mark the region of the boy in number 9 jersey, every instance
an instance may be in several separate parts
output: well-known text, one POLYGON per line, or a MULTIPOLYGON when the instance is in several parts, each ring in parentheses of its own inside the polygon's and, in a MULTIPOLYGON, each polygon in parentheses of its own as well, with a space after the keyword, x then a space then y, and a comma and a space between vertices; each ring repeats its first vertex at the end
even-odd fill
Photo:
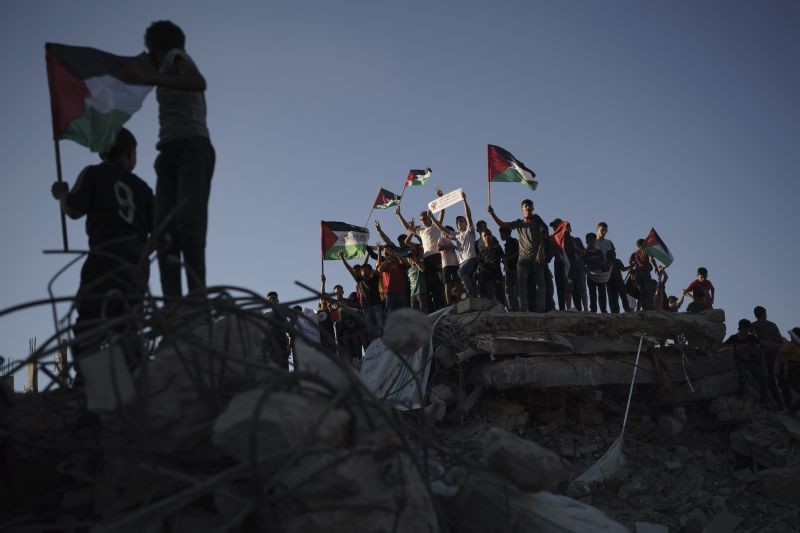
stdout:
POLYGON ((65 182, 54 182, 51 191, 66 215, 75 220, 86 215, 86 230, 89 241, 89 253, 81 271, 80 285, 76 299, 78 316, 73 329, 75 337, 72 347, 73 356, 76 360, 96 350, 104 339, 105 329, 101 327, 105 320, 116 317, 139 305, 147 285, 149 274, 145 251, 145 245, 149 234, 153 231, 154 209, 154 196, 149 186, 132 172, 136 164, 136 139, 129 130, 122 128, 111 151, 101 154, 103 163, 86 167, 80 174, 71 190, 65 182))

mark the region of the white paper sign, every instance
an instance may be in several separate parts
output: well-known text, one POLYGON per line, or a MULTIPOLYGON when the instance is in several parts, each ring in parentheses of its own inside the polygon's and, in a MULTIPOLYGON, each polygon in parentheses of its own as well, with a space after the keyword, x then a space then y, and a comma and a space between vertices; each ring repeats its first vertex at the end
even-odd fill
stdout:
POLYGON ((446 194, 428 203, 428 208, 431 213, 435 214, 440 211, 457 203, 462 201, 462 188, 459 188, 446 194))

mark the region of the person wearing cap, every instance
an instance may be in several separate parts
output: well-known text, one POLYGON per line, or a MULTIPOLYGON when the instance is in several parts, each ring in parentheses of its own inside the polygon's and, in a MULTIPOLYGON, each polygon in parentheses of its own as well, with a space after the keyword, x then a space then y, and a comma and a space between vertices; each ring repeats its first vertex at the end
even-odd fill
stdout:
POLYGON ((734 354, 734 359, 739 377, 738 383, 740 395, 745 393, 748 375, 752 375, 758 385, 760 402, 766 403, 767 387, 763 367, 763 356, 758 338, 753 334, 752 323, 746 319, 741 319, 738 324, 738 330, 736 334, 732 335, 724 341, 724 345, 732 347, 734 354))
MULTIPOLYGON (((73 220, 86 216, 86 231, 89 242, 89 253, 81 269, 80 284, 76 298, 78 316, 73 327, 72 355, 76 360, 98 349, 109 332, 103 325, 109 321, 139 307, 147 287, 149 272, 147 257, 148 249, 147 241, 154 224, 154 196, 150 187, 140 178, 133 173, 137 160, 137 141, 129 130, 122 128, 109 151, 101 154, 102 163, 86 167, 80 174, 71 190, 66 182, 60 181, 52 184, 51 195, 59 201, 61 210, 73 220)), ((117 333, 134 334, 121 325, 114 328, 117 333)))

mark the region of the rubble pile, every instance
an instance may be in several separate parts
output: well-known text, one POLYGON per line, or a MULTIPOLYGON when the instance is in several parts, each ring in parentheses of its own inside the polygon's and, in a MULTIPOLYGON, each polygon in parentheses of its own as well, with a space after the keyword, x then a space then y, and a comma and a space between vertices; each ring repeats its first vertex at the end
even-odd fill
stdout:
POLYGON ((736 374, 730 354, 717 351, 725 332, 724 315, 720 310, 696 316, 640 312, 614 316, 573 313, 505 313, 484 300, 465 300, 430 323, 412 311, 397 314, 373 348, 396 357, 404 371, 372 388, 364 373, 382 370, 366 357, 360 370, 318 344, 295 338, 295 369, 282 368, 280 340, 293 329, 282 309, 225 297, 172 317, 154 316, 142 329, 156 348, 150 356, 134 361, 114 342, 85 368, 83 383, 18 396, 0 412, 0 530, 232 532, 419 531, 441 532, 542 531, 790 531, 797 519, 800 422, 795 417, 763 409, 747 397, 736 396, 736 374), (613 445, 620 446, 625 461, 603 484, 576 481, 613 445), (391 399, 410 385, 425 395, 421 402, 403 407, 391 399), (637 353, 640 364, 623 442, 620 433, 637 353))

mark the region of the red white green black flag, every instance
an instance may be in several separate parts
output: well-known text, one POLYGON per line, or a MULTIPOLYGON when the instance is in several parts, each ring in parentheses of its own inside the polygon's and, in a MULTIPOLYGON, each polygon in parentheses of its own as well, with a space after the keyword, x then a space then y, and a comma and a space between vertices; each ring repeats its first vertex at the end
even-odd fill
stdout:
POLYGON ((429 168, 422 169, 424 170, 414 169, 410 170, 408 174, 405 182, 405 186, 425 185, 431 174, 431 169, 429 168))
POLYGON ((400 201, 400 196, 385 189, 381 188, 379 193, 375 201, 373 208, 376 209, 386 209, 395 206, 399 205, 400 201))
POLYGON ((367 257, 368 249, 369 232, 367 228, 356 226, 341 222, 331 221, 321 221, 321 232, 322 254, 323 259, 330 260, 334 260, 339 259, 339 251, 344 252, 344 259, 350 259, 367 257))
POLYGON ((49 43, 45 45, 48 80, 50 91, 54 139, 69 139, 88 147, 94 152, 108 151, 113 145, 119 131, 132 114, 139 110, 152 87, 123 82, 125 72, 154 73, 155 69, 151 59, 144 53, 134 57, 118 56, 92 48, 49 43))
POLYGON ((534 172, 529 169, 509 152, 501 147, 493 145, 488 145, 488 182, 518 182, 522 183, 534 191, 539 184, 533 179, 536 177, 534 172))
POLYGON ((643 246, 647 254, 659 261, 665 266, 669 266, 674 260, 674 258, 666 245, 657 233, 655 229, 651 228, 650 232, 646 238, 643 246))

